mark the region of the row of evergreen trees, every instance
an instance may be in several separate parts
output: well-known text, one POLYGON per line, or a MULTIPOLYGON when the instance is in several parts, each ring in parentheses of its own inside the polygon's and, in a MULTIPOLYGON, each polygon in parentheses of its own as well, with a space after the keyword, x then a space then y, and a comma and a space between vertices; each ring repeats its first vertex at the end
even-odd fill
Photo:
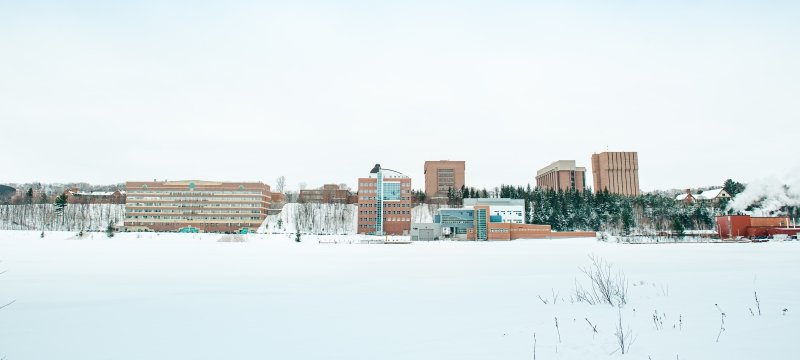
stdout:
MULTIPOLYGON (((699 230, 712 229, 714 224, 714 216, 723 213, 726 204, 693 203, 688 204, 675 200, 673 196, 663 193, 650 193, 633 196, 614 194, 605 191, 599 192, 571 190, 566 191, 518 186, 500 185, 491 195, 502 198, 525 199, 525 223, 548 224, 556 231, 607 231, 618 234, 647 233, 670 231, 680 234, 688 230, 699 230)), ((485 189, 478 189, 471 187, 463 187, 462 189, 448 192, 448 205, 459 206, 464 198, 489 197, 490 193, 485 189)), ((742 188, 732 190, 736 193, 741 192, 743 188, 740 183, 734 183, 742 188)))

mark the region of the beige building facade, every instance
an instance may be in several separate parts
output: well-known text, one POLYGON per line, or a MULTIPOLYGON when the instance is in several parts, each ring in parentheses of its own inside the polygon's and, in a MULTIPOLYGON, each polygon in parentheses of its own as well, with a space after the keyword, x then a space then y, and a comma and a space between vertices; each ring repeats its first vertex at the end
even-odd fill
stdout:
POLYGON ((585 173, 586 169, 583 167, 577 167, 575 160, 559 160, 537 171, 536 182, 537 187, 547 189, 567 191, 575 189, 581 191, 585 189, 585 173))
POLYGON ((189 232, 247 233, 256 231, 266 218, 272 199, 272 193, 269 186, 260 182, 221 182, 194 180, 185 181, 143 182, 132 181, 127 183, 126 211, 124 223, 126 231, 189 232))
POLYGON ((592 154, 592 171, 594 190, 595 193, 600 192, 606 189, 611 193, 631 196, 641 194, 638 173, 638 154, 635 152, 604 152, 592 154))

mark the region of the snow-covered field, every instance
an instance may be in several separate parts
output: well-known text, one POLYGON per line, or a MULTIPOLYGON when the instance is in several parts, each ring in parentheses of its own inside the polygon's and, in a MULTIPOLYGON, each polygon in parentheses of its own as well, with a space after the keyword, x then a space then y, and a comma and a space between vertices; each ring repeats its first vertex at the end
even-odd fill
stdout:
POLYGON ((31 359, 533 359, 536 333, 536 359, 796 359, 800 332, 800 243, 627 245, 597 242, 593 239, 523 240, 508 242, 433 242, 393 245, 319 244, 318 240, 339 239, 343 236, 307 236, 298 244, 287 235, 245 235, 246 242, 219 242, 220 234, 151 234, 121 233, 110 239, 93 232, 78 240, 73 232, 48 232, 43 240, 38 232, 0 231, 0 274, 0 306, 12 300, 16 302, 0 310, 0 359, 31 359), (570 301, 577 280, 586 284, 578 268, 589 264, 590 253, 603 258, 624 270, 630 282, 629 303, 621 309, 623 324, 635 338, 628 354, 615 353, 616 308, 570 301), (758 312, 752 291, 758 291, 762 315, 750 315, 749 307, 758 312), (721 315, 715 304, 726 313, 724 330, 719 336, 721 315), (659 314, 662 325, 655 329, 653 311, 659 314), (594 336, 585 318, 598 326, 594 336))

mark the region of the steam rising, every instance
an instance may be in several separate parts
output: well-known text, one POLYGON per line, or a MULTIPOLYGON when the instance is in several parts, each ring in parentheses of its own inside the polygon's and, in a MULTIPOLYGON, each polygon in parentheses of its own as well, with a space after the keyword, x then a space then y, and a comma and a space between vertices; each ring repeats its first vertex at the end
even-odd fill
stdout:
POLYGON ((749 213, 752 215, 763 216, 779 214, 779 211, 786 206, 792 206, 796 207, 800 206, 800 168, 797 168, 785 176, 780 178, 773 176, 754 181, 746 185, 745 190, 734 198, 728 205, 728 209, 737 212, 749 213), (751 211, 745 211, 750 205, 756 205, 756 208, 751 211))

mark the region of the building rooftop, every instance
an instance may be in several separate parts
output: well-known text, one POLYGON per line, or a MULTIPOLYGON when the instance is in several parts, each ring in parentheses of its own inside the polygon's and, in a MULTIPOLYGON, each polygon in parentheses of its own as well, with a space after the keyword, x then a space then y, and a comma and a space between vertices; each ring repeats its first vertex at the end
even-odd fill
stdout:
POLYGON ((541 169, 537 171, 537 176, 554 171, 564 170, 565 171, 586 171, 586 167, 576 167, 576 160, 558 160, 541 169))
POLYGON ((524 199, 497 198, 467 198, 462 200, 465 207, 479 205, 486 205, 509 206, 524 206, 524 199))

